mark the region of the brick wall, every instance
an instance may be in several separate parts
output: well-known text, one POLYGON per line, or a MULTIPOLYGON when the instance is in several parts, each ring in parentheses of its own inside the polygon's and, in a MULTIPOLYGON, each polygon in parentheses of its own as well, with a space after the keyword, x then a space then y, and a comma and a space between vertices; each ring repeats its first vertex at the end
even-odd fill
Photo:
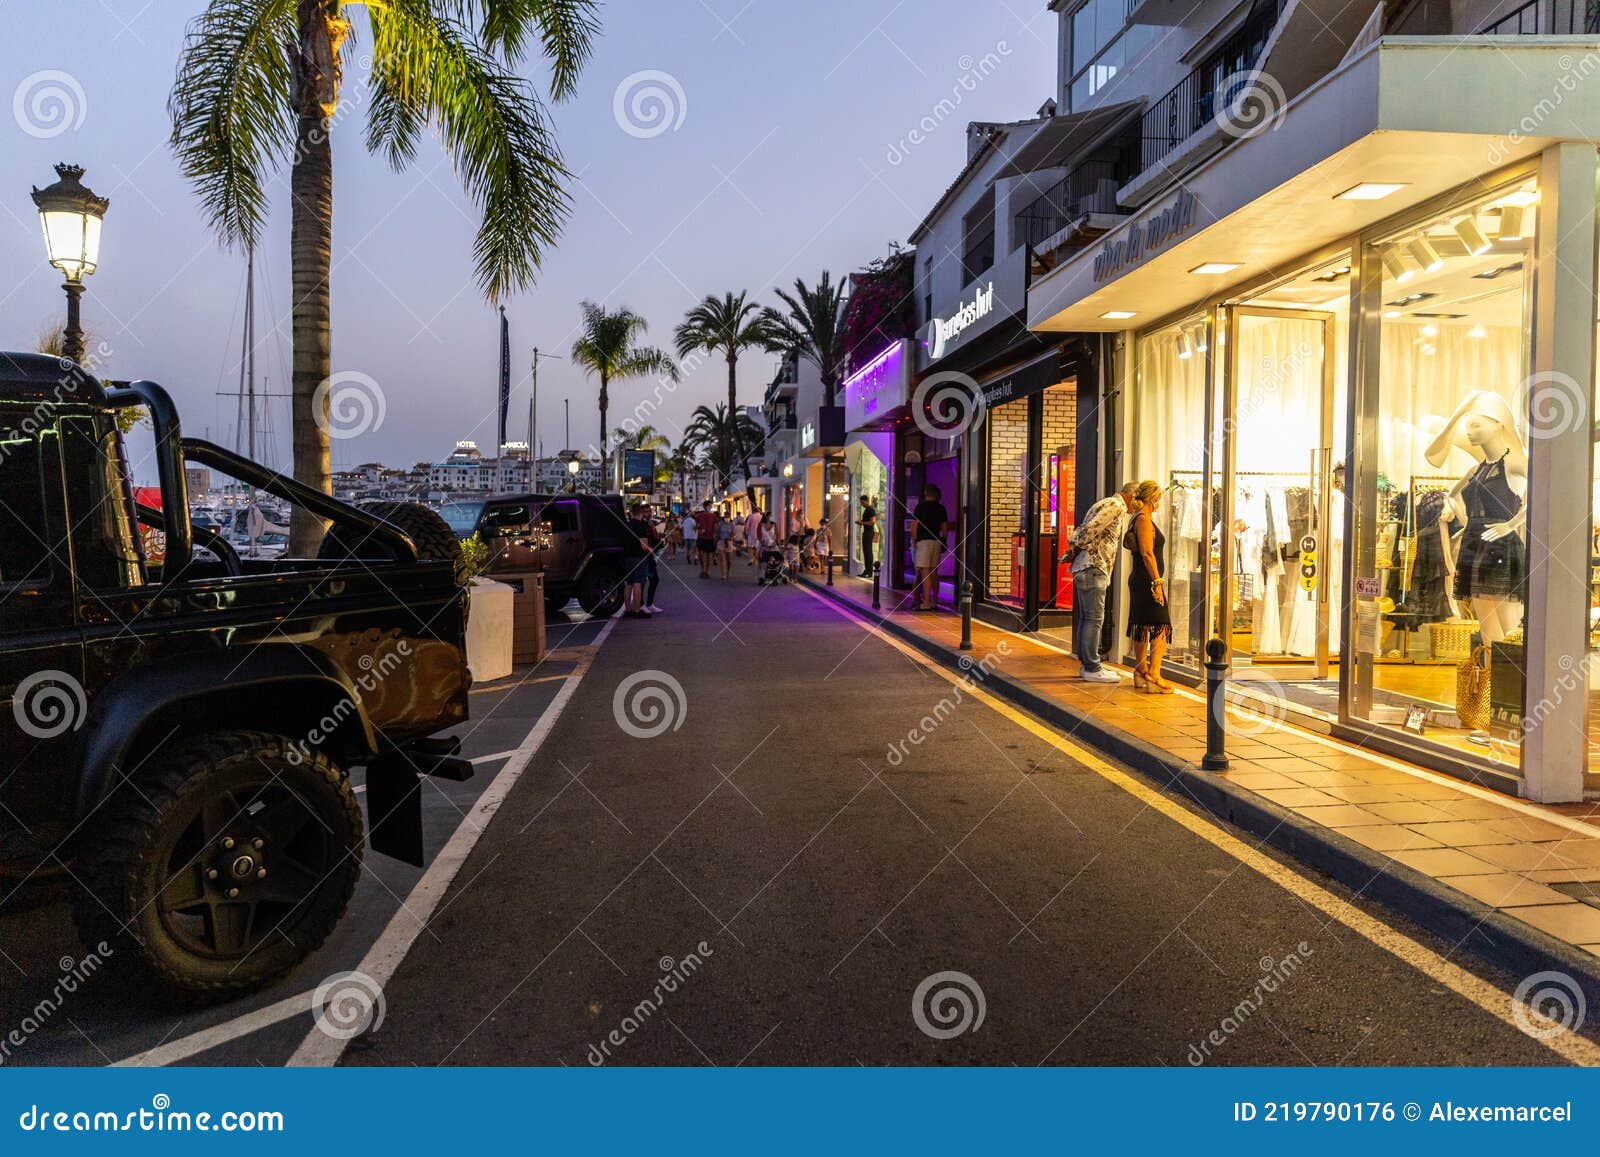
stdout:
POLYGON ((987 587, 991 597, 1007 597, 1010 588, 1012 535, 1022 528, 1022 509, 1028 440, 1027 399, 1018 399, 989 410, 984 420, 989 439, 988 458, 987 559, 987 587))

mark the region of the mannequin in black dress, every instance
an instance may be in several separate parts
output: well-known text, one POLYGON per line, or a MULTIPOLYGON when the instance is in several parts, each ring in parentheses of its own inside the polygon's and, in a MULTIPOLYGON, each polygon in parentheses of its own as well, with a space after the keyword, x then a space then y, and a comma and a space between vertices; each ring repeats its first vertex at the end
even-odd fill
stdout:
POLYGON ((1163 493, 1159 483, 1146 479, 1134 491, 1134 517, 1123 542, 1134 555, 1128 578, 1129 610, 1127 635, 1133 640, 1135 656, 1134 687, 1151 693, 1172 694, 1175 686, 1161 676, 1161 665, 1171 634, 1171 621, 1164 581, 1164 555, 1165 539, 1153 516, 1160 503, 1163 493))

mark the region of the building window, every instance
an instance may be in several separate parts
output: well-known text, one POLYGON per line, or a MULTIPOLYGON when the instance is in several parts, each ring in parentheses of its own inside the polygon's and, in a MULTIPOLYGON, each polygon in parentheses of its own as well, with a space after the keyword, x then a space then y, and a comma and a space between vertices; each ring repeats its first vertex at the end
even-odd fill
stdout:
POLYGON ((1135 63, 1155 41, 1155 27, 1128 23, 1128 15, 1134 5, 1134 0, 1088 0, 1070 18, 1070 66, 1067 92, 1069 109, 1075 111, 1086 105, 1092 97, 1135 63))
POLYGON ((995 255, 995 208, 994 191, 992 186, 986 191, 981 203, 967 215, 964 221, 963 285, 969 284, 993 266, 995 255))

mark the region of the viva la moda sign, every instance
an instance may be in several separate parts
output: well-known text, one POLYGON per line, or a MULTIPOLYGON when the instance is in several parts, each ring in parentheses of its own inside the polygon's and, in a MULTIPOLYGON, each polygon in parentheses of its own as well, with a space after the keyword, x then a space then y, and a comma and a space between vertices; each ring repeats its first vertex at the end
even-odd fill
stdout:
POLYGON ((1094 259, 1092 277, 1095 282, 1104 281, 1153 255, 1168 243, 1193 228, 1195 217, 1195 198, 1186 190, 1180 190, 1173 202, 1151 217, 1128 228, 1124 237, 1106 243, 1094 259))
POLYGON ((929 360, 937 359, 943 356, 948 345, 958 341, 963 331, 991 313, 994 305, 994 285, 991 280, 983 289, 976 290, 973 299, 961 305, 953 315, 947 318, 932 318, 929 327, 929 360))

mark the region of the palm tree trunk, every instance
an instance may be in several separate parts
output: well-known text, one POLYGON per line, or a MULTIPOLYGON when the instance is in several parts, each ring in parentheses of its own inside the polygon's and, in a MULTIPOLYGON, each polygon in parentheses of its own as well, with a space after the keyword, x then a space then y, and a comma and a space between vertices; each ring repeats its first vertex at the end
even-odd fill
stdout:
MULTIPOLYGON (((329 127, 319 95, 331 79, 312 75, 318 55, 315 44, 327 38, 326 10, 317 0, 303 0, 299 7, 301 49, 295 56, 296 145, 291 174, 292 382, 293 473, 298 481, 326 493, 332 493, 327 398, 316 398, 319 386, 331 376, 330 330, 331 304, 329 285, 332 233, 332 163, 329 127)), ((292 512, 288 552, 291 557, 314 557, 327 524, 319 517, 296 506, 292 512)))
POLYGON ((599 410, 600 440, 599 438, 598 449, 602 462, 602 471, 605 456, 608 404, 608 376, 602 372, 600 377, 599 410))
POLYGON ((748 483, 751 476, 748 448, 736 420, 737 411, 736 374, 737 353, 730 348, 726 359, 728 372, 728 417, 744 476, 748 483))

